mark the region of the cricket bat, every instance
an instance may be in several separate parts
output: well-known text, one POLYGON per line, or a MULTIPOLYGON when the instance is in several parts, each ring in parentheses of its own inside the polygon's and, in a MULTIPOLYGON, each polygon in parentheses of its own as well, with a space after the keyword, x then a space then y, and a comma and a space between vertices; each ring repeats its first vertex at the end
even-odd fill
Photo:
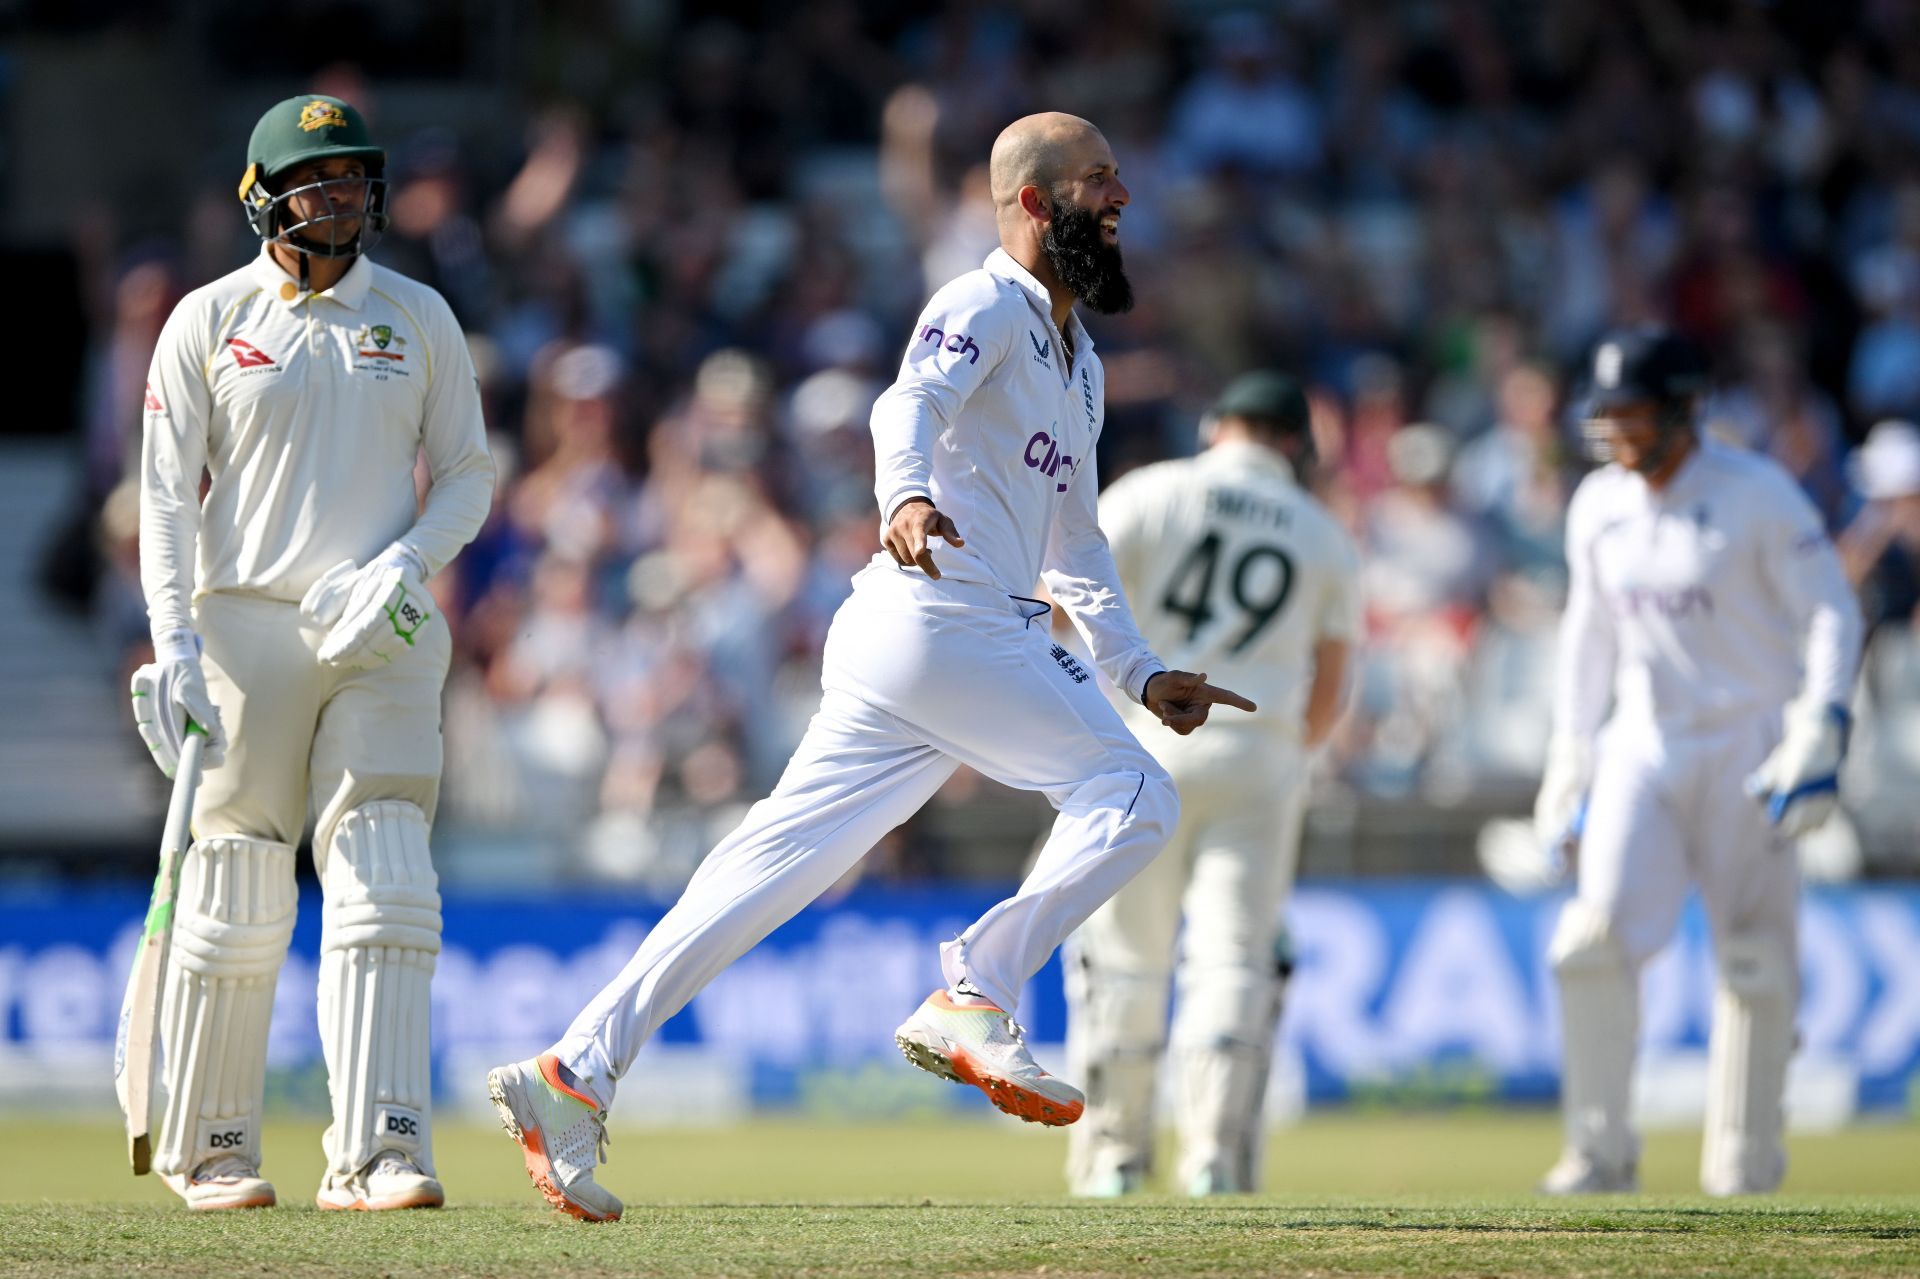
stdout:
POLYGON ((114 1064, 116 1092, 125 1115, 131 1165, 135 1176, 149 1173, 151 1162, 150 1114, 158 1021, 181 866, 190 841, 189 829, 207 735, 190 722, 172 788, 160 850, 158 869, 144 926, 135 950, 117 1029, 114 1064))

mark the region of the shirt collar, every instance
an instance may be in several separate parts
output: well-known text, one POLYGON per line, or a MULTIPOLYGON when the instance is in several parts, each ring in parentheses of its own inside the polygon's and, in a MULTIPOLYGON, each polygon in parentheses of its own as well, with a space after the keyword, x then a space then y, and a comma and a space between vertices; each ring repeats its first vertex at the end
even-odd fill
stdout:
MULTIPOLYGON (((1048 291, 1029 270, 1016 261, 1004 248, 997 248, 984 260, 983 267, 996 276, 1012 281, 1024 289, 1043 315, 1051 316, 1052 300, 1048 291)), ((1077 354, 1092 351, 1094 343, 1081 321, 1077 309, 1071 309, 1066 326, 1077 354)))
POLYGON ((1273 448, 1248 440, 1230 440, 1209 446, 1207 452, 1216 456, 1219 461, 1230 463, 1235 467, 1269 473, 1297 487, 1297 479, 1288 460, 1273 448))
MULTIPOLYGON (((263 290, 289 307, 296 305, 308 296, 299 290, 297 279, 285 271, 271 255, 268 246, 263 243, 260 254, 252 264, 253 277, 263 290)), ((370 288, 372 267, 363 255, 356 258, 346 274, 332 288, 310 296, 329 299, 356 311, 360 309, 370 288)))

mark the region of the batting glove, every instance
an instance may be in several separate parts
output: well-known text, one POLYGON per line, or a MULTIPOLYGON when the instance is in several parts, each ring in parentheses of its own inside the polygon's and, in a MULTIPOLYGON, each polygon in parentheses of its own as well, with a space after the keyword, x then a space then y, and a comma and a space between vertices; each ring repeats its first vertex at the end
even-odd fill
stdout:
POLYGON ((317 655, 322 664, 349 669, 374 669, 397 660, 414 648, 420 635, 432 620, 436 609, 425 586, 426 567, 417 552, 398 541, 366 566, 355 571, 349 561, 334 566, 310 587, 301 604, 302 614, 315 624, 330 627, 317 655))
POLYGON ((202 757, 204 768, 216 767, 224 761, 225 738, 218 711, 210 697, 200 659, 201 639, 191 630, 179 630, 162 637, 156 645, 156 661, 136 669, 131 680, 131 699, 136 726, 155 763, 170 780, 176 774, 190 722, 204 732, 208 740, 202 757))
POLYGON ((1548 857, 1556 875, 1563 873, 1566 856, 1578 842, 1584 825, 1587 793, 1592 781, 1593 764, 1591 748, 1585 740, 1568 735, 1556 734, 1549 742, 1544 772, 1534 808, 1534 836, 1548 857))
POLYGON ((1746 792, 1764 804, 1770 821, 1784 836, 1800 836, 1821 826, 1837 807, 1838 771, 1847 749, 1851 723, 1849 711, 1836 704, 1810 706, 1799 704, 1787 708, 1783 739, 1745 783, 1746 792))

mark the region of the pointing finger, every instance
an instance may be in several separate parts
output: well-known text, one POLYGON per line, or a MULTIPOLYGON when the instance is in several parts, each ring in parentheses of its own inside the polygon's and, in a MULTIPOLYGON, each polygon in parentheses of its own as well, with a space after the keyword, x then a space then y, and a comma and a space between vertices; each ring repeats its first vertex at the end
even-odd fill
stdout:
POLYGON ((1250 700, 1232 691, 1208 684, 1203 684, 1199 695, 1207 702, 1228 705, 1247 712, 1257 711, 1257 705, 1250 700))

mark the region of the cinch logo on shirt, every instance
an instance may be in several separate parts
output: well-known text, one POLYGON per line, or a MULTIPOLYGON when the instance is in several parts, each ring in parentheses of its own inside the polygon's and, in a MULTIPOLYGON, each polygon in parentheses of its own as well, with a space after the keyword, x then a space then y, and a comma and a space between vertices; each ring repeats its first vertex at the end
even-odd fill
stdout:
POLYGON ((272 357, 266 354, 242 338, 228 338, 227 345, 234 357, 237 367, 250 368, 272 365, 274 361, 272 357))
MULTIPOLYGON (((1050 478, 1056 477, 1063 467, 1071 477, 1077 470, 1077 459, 1060 451, 1058 443, 1044 430, 1031 435, 1022 459, 1029 468, 1037 469, 1050 478)), ((1056 492, 1063 493, 1068 489, 1068 480, 1062 480, 1057 483, 1056 492)))
POLYGON ((1706 587, 1697 585, 1671 590, 1642 587, 1629 587, 1617 593, 1619 609, 1626 615, 1632 616, 1647 612, 1657 613, 1671 619, 1683 619, 1697 612, 1713 615, 1714 604, 1711 594, 1706 587))
POLYGON ((936 350, 943 349, 950 352, 968 354, 969 363, 977 363, 981 351, 970 336, 960 333, 948 334, 937 326, 927 325, 921 330, 918 340, 923 343, 932 341, 936 350))

